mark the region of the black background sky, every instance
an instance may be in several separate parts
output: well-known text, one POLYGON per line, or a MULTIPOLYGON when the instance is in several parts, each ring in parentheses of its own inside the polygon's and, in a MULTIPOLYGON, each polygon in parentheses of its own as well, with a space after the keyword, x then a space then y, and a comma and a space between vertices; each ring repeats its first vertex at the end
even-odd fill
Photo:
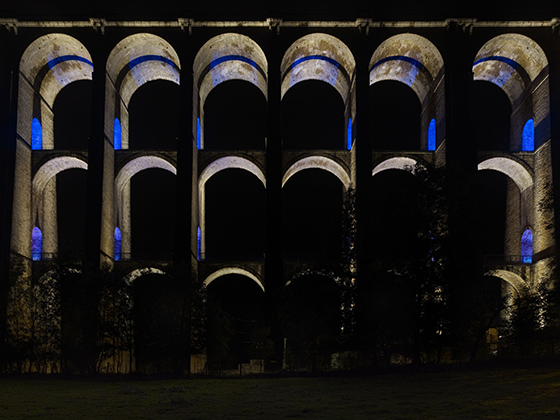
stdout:
POLYGON ((123 18, 164 19, 173 19, 180 16, 198 19, 263 19, 270 16, 299 19, 354 19, 360 16, 367 16, 376 20, 393 19, 444 19, 448 17, 472 17, 488 19, 549 19, 555 16, 560 16, 560 2, 547 0, 536 0, 529 2, 503 1, 457 1, 425 0, 421 1, 407 0, 398 1, 362 0, 327 1, 277 0, 260 1, 252 0, 231 1, 227 0, 195 1, 158 0, 153 2, 129 0, 113 1, 109 0, 91 1, 3 0, 0 5, 0 14, 5 16, 14 13, 21 18, 27 17, 78 18, 99 15, 112 19, 123 18))

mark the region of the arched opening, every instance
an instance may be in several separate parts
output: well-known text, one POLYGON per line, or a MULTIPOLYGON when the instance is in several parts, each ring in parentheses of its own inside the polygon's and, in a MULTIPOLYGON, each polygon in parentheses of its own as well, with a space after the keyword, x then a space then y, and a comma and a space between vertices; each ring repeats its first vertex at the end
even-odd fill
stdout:
POLYGON ((56 174, 57 196, 58 245, 59 257, 63 259, 79 259, 84 250, 85 242, 86 215, 87 171, 79 169, 68 169, 56 174))
POLYGON ((264 149, 267 126, 267 105, 266 98, 258 87, 248 81, 240 80, 230 80, 214 87, 208 96, 204 104, 205 144, 205 149, 235 150, 244 149, 264 149))
POLYGON ((229 370, 239 370, 239 363, 249 363, 250 359, 263 359, 271 355, 272 345, 264 327, 265 300, 263 290, 251 278, 238 274, 228 274, 213 280, 207 287, 208 322, 207 337, 208 364, 210 369, 214 371, 229 370), (267 348, 262 348, 263 343, 267 348))
POLYGON ((181 328, 181 310, 184 298, 179 282, 165 275, 149 273, 136 278, 132 284, 133 308, 133 336, 136 371, 142 373, 182 373, 181 362, 184 357, 187 338, 181 328))
POLYGON ((530 229, 526 229, 523 233, 521 239, 521 262, 526 263, 532 263, 533 255, 533 234, 530 229))
POLYGON ((476 178, 476 190, 477 228, 477 248, 476 252, 480 255, 505 255, 506 216, 506 203, 508 176, 496 171, 478 171, 476 178))
POLYGON ((34 118, 33 117, 32 124, 32 129, 31 133, 32 141, 32 150, 41 150, 43 147, 43 137, 42 128, 41 124, 38 119, 34 118))
POLYGON ((122 147, 122 130, 119 118, 115 118, 114 123, 114 135, 113 139, 114 149, 119 151, 122 147))
POLYGON ((72 150, 74 149, 87 150, 89 145, 89 139, 91 131, 91 121, 92 85, 91 81, 87 80, 79 80, 64 87, 58 94, 54 103, 54 148, 62 150, 72 150))
POLYGON ((219 258, 250 259, 263 258, 265 238, 265 190, 261 180, 246 170, 237 168, 229 168, 216 173, 206 182, 205 189, 205 253, 201 258, 219 258))
POLYGON ((369 216, 360 227, 369 246, 368 252, 386 260, 407 260, 418 251, 418 236, 421 228, 422 218, 419 212, 418 205, 419 181, 410 171, 397 169, 388 169, 377 173, 371 178, 367 204, 367 212, 369 216))
POLYGON ((279 311, 282 333, 286 340, 287 367, 294 370, 305 369, 313 371, 320 370, 328 370, 331 366, 332 355, 339 350, 337 345, 339 341, 343 324, 341 309, 342 305, 342 292, 339 285, 332 279, 319 274, 307 274, 294 279, 283 288, 279 311))
POLYGON ((370 112, 369 117, 372 142, 372 148, 378 150, 420 150, 421 106, 417 95, 410 87, 400 81, 384 80, 370 85, 369 90, 370 112))
POLYGON ((129 149, 176 150, 180 122, 179 113, 179 88, 176 83, 165 80, 155 80, 146 83, 136 90, 129 103, 129 149))
POLYGON ((116 226, 114 233, 114 257, 115 261, 120 261, 121 259, 122 245, 122 237, 120 229, 116 226))
POLYGON ((534 151, 534 132, 535 128, 533 119, 529 119, 524 126, 522 136, 522 151, 530 151, 530 152, 534 151))
POLYGON ((42 259, 43 239, 42 233, 40 229, 39 228, 35 226, 32 231, 32 260, 34 261, 38 261, 42 259))
POLYGON ((347 141, 344 137, 344 104, 340 95, 334 87, 322 81, 316 80, 306 80, 296 84, 287 91, 282 100, 282 140, 284 149, 336 149, 341 150, 347 148, 347 141))
POLYGON ((434 118, 430 122, 428 129, 428 151, 435 151, 436 149, 436 123, 434 118))
POLYGON ((474 132, 477 143, 478 150, 491 151, 510 151, 511 104, 505 92, 499 87, 493 83, 485 81, 477 81, 473 83, 473 114, 474 132))
POLYGON ((324 170, 312 168, 303 170, 290 177, 283 187, 282 196, 282 243, 284 255, 297 254, 324 256, 339 256, 342 242, 341 231, 341 221, 343 186, 336 176, 324 170))
POLYGON ((149 168, 136 173, 131 179, 131 251, 134 257, 149 259, 162 259, 167 260, 172 259, 175 241, 175 215, 176 203, 175 199, 176 185, 176 178, 174 174, 166 170, 155 168, 149 168))

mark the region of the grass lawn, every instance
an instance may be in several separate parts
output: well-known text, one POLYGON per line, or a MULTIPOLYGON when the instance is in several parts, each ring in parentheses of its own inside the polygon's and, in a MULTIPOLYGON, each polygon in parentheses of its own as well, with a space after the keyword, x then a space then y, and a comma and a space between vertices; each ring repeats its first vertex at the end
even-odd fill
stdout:
POLYGON ((144 379, 135 380, 112 378, 90 379, 50 377, 0 377, 0 419, 209 419, 217 420, 238 419, 376 419, 560 419, 560 366, 530 368, 505 368, 416 373, 395 373, 372 376, 318 377, 289 377, 242 379, 144 379))

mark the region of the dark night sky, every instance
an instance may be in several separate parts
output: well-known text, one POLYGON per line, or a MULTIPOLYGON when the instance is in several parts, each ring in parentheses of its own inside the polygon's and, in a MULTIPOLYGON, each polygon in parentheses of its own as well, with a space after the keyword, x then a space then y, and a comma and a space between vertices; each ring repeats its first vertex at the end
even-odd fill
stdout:
POLYGON ((0 6, 0 14, 14 12, 21 18, 44 17, 78 19, 95 15, 105 16, 110 19, 129 18, 154 19, 174 19, 179 16, 186 17, 192 16, 196 19, 263 19, 270 16, 281 16, 287 19, 354 19, 359 16, 367 16, 378 20, 391 19, 421 19, 425 18, 442 19, 449 17, 473 17, 489 19, 549 19, 560 14, 560 3, 546 0, 536 0, 529 3, 496 1, 490 2, 426 0, 422 1, 407 0, 392 2, 377 0, 368 1, 360 0, 330 1, 272 0, 267 1, 247 0, 242 1, 216 0, 209 2, 180 2, 176 0, 160 0, 156 2, 141 2, 134 0, 122 0, 118 1, 100 0, 94 2, 38 0, 4 0, 0 6))

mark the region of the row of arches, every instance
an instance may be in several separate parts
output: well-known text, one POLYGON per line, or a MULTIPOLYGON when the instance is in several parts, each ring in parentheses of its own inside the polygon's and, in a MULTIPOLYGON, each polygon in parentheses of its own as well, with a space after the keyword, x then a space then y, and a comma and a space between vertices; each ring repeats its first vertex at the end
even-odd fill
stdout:
MULTIPOLYGON (((531 151, 547 140, 549 132, 547 82, 548 62, 542 49, 530 38, 517 34, 504 34, 491 39, 479 51, 473 60, 474 81, 490 82, 508 98, 509 108, 506 112, 506 146, 499 146, 510 151, 531 151)), ((34 41, 25 51, 20 62, 20 97, 18 133, 35 149, 51 149, 55 147, 54 131, 55 99, 64 87, 74 82, 91 79, 93 70, 92 57, 84 46, 76 39, 64 34, 48 34, 34 41)), ((434 151, 445 138, 444 61, 437 48, 427 38, 406 32, 385 40, 374 52, 369 63, 369 86, 387 82, 406 86, 417 98, 416 112, 417 138, 404 143, 408 148, 415 143, 418 150, 434 151)), ((214 89, 222 89, 224 82, 241 82, 241 88, 227 92, 219 98, 251 96, 257 102, 236 107, 242 111, 263 109, 268 97, 268 62, 262 48, 246 35, 227 33, 214 37, 203 45, 194 59, 193 138, 201 149, 211 147, 208 137, 229 136, 217 128, 221 124, 214 123, 220 112, 207 116, 205 105, 214 89), (260 99, 250 93, 253 88, 260 92, 260 99)), ((181 68, 179 56, 168 42, 153 34, 142 33, 129 36, 117 44, 107 59, 106 74, 105 134, 115 149, 129 149, 131 99, 137 90, 148 82, 161 81, 179 85, 181 68)), ((350 149, 355 135, 352 125, 356 117, 355 80, 356 62, 349 48, 339 39, 327 34, 314 33, 296 40, 286 51, 280 66, 281 78, 280 95, 287 100, 291 89, 302 83, 330 86, 339 98, 339 139, 334 143, 324 143, 323 148, 350 149)), ((400 124, 388 124, 383 117, 371 127, 373 137, 395 136, 400 124)), ((257 113, 254 124, 261 140, 249 147, 264 146, 266 116, 257 113)), ((380 101, 378 112, 388 109, 392 115, 398 114, 396 102, 380 101)), ((284 137, 289 147, 297 147, 298 143, 289 140, 298 133, 287 124, 288 136, 284 137)), ((247 123, 241 124, 237 121, 242 137, 248 132, 247 123)), ((294 114, 305 116, 311 112, 295 107, 294 114)), ((224 142, 216 141, 218 147, 228 146, 231 135, 224 142)), ((178 109, 178 95, 176 101, 170 109, 178 109)), ((389 140, 387 144, 398 146, 398 142, 389 140)), ((314 147, 303 148, 322 148, 319 141, 314 147)), ((320 92, 317 87, 308 92, 320 92)))
MULTIPOLYGON (((160 156, 140 156, 125 163, 115 177, 116 219, 114 229, 114 259, 118 260, 131 254, 131 244, 130 203, 129 195, 131 181, 134 176, 149 169, 158 169, 174 176, 177 172, 175 163, 160 156)), ((40 259, 43 254, 56 253, 56 229, 48 220, 49 215, 42 206, 42 198, 48 191, 47 185, 60 173, 72 169, 87 170, 87 163, 79 158, 57 157, 46 162, 36 173, 33 180, 34 202, 33 212, 37 221, 32 230, 32 259, 40 259), (43 245, 43 235, 45 235, 45 245, 43 245)), ((207 254, 206 201, 206 184, 217 174, 227 170, 226 178, 231 178, 233 170, 240 170, 244 173, 248 173, 256 182, 254 194, 261 196, 261 206, 264 206, 264 193, 267 187, 265 174, 259 165, 244 157, 236 156, 216 158, 201 171, 198 182, 198 224, 197 245, 199 257, 203 257, 207 254)), ((338 194, 341 201, 343 192, 352 186, 349 169, 331 158, 323 156, 302 157, 286 169, 282 181, 283 189, 290 179, 302 171, 314 170, 327 173, 338 181, 329 183, 328 178, 314 185, 332 185, 330 193, 338 194)), ((519 162, 508 158, 497 157, 484 160, 478 166, 479 171, 490 170, 502 173, 514 182, 521 194, 533 186, 533 176, 530 170, 519 162)), ((391 170, 407 170, 414 167, 419 161, 410 157, 393 157, 378 163, 372 171, 372 176, 391 170)), ((518 255, 523 255, 523 262, 532 262, 532 231, 525 228, 518 255)), ((261 207, 246 221, 263 219, 264 207, 261 207)), ((246 201, 255 204, 255 197, 244 197, 242 207, 246 201)), ((321 201, 321 195, 326 195, 325 191, 318 191, 317 201, 321 201)), ((256 246, 254 255, 263 250, 262 246, 256 246)), ((245 183, 251 179, 241 177, 238 182, 245 183)), ((239 200, 237 191, 230 201, 239 200)), ((230 189, 235 190, 236 186, 232 184, 230 189)), ((336 214, 336 208, 331 213, 336 214)), ((227 246, 223 251, 228 252, 227 246)))

